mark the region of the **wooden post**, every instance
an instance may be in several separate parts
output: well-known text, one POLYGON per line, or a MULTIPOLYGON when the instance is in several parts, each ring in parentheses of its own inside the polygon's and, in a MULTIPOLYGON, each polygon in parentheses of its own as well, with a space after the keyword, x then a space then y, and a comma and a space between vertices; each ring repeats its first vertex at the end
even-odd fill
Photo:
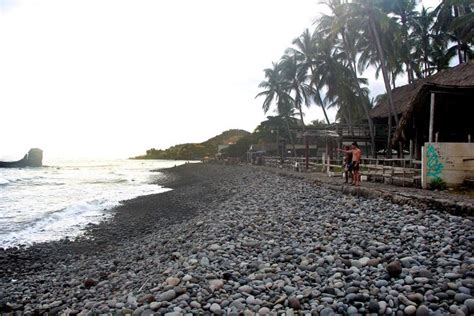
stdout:
POLYGON ((413 146, 414 144, 412 139, 410 139, 409 144, 409 156, 410 160, 413 160, 413 146))
POLYGON ((331 158, 329 154, 327 157, 327 175, 330 176, 330 168, 331 158))
POLYGON ((326 168, 327 170, 325 171, 328 171, 328 166, 327 166, 329 163, 329 145, 326 139, 326 154, 325 158, 326 168))
POLYGON ((307 133, 306 131, 304 136, 305 140, 305 168, 307 172, 309 168, 309 142, 307 133))
POLYGON ((435 142, 438 143, 438 140, 439 132, 436 132, 435 135, 435 142))
POLYGON ((471 143, 471 134, 468 134, 468 143, 471 143))
POLYGON ((433 134, 434 120, 435 102, 435 93, 433 92, 431 92, 430 107, 430 112, 429 131, 429 142, 432 143, 433 141, 433 134))

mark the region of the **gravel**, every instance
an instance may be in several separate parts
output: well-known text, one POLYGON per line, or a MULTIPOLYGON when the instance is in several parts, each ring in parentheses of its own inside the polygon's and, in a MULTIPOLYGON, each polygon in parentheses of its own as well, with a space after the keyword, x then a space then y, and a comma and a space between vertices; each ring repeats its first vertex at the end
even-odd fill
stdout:
POLYGON ((326 315, 380 313, 429 315, 453 313, 469 315, 474 309, 474 258, 472 254, 473 218, 450 215, 433 209, 421 210, 413 206, 393 204, 383 199, 370 199, 347 195, 297 179, 275 175, 256 167, 201 164, 180 166, 167 171, 167 184, 173 191, 129 201, 117 209, 113 220, 99 224, 78 240, 42 244, 27 248, 0 250, 0 312, 20 311, 27 314, 49 313, 90 314, 100 313, 146 315, 153 313, 164 315, 209 314, 274 314, 278 312, 326 315))

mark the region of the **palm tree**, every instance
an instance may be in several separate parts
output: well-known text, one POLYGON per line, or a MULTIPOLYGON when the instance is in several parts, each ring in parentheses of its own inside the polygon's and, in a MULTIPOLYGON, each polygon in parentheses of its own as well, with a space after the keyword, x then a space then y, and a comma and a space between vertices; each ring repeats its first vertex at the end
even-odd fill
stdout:
MULTIPOLYGON (((368 123, 369 129, 369 135, 371 139, 371 153, 375 156, 375 138, 373 121, 369 114, 370 106, 370 102, 368 96, 368 90, 361 87, 362 81, 358 78, 357 63, 357 39, 359 35, 356 28, 349 27, 345 18, 347 7, 341 5, 341 0, 327 0, 325 3, 331 11, 332 15, 322 15, 317 24, 317 29, 321 31, 326 37, 326 41, 329 41, 330 45, 336 48, 340 51, 339 57, 342 58, 344 64, 349 68, 350 72, 346 72, 349 76, 340 79, 348 79, 352 81, 354 90, 357 98, 349 104, 356 104, 362 111, 368 123)), ((348 111, 341 111, 339 117, 344 117, 346 121, 350 121, 350 113, 344 114, 348 111)))
POLYGON ((413 68, 418 78, 423 78, 432 74, 434 69, 433 70, 434 63, 432 59, 434 50, 434 37, 430 31, 434 20, 434 15, 423 6, 419 14, 413 18, 411 26, 412 30, 410 37, 412 43, 417 43, 414 47, 413 57, 415 66, 413 68))
POLYGON ((346 23, 352 27, 356 28, 360 35, 358 43, 362 53, 359 59, 359 69, 365 69, 370 65, 374 63, 379 67, 382 73, 387 97, 387 101, 389 109, 388 126, 387 152, 390 157, 391 150, 392 115, 397 127, 399 123, 399 120, 394 106, 390 82, 390 77, 388 69, 388 59, 386 56, 388 51, 387 46, 391 43, 395 43, 394 38, 383 40, 381 34, 395 36, 394 32, 397 28, 393 21, 380 9, 381 5, 381 0, 355 0, 352 2, 344 4, 347 22, 346 23))
MULTIPOLYGON (((400 36, 396 38, 398 41, 399 48, 394 55, 400 58, 401 62, 405 64, 408 77, 408 83, 413 83, 415 79, 413 67, 415 66, 411 54, 412 50, 416 45, 411 41, 410 30, 415 18, 419 12, 415 10, 416 4, 416 0, 383 0, 381 9, 387 14, 391 14, 393 19, 400 25, 400 36)), ((393 76, 392 79, 394 81, 393 76)))
POLYGON ((304 56, 296 52, 292 54, 284 54, 280 61, 281 73, 284 81, 288 82, 287 88, 287 92, 290 96, 293 94, 291 98, 295 108, 299 113, 303 134, 305 131, 304 115, 302 110, 303 102, 308 108, 311 103, 311 98, 314 94, 314 91, 309 83, 308 85, 309 77, 307 73, 308 65, 304 63, 304 56))
POLYGON ((315 79, 315 65, 317 57, 318 51, 317 43, 316 38, 316 32, 311 34, 309 30, 305 28, 305 31, 297 38, 293 40, 293 44, 297 47, 295 48, 291 48, 286 52, 291 52, 296 55, 297 54, 303 56, 303 60, 302 63, 304 63, 306 68, 310 70, 312 78, 310 86, 312 85, 314 86, 313 93, 313 100, 316 104, 322 108, 327 124, 331 124, 326 111, 325 105, 321 96, 317 81, 315 79))
POLYGON ((455 49, 458 55, 459 63, 467 62, 472 54, 471 47, 473 43, 472 29, 474 28, 474 14, 469 4, 469 1, 461 0, 443 0, 436 8, 434 12, 436 16, 436 21, 433 27, 434 32, 438 35, 443 35, 447 36, 447 39, 457 44, 450 49, 455 49))
POLYGON ((291 97, 287 92, 289 84, 282 79, 281 72, 281 66, 277 63, 272 63, 272 68, 264 69, 265 77, 266 79, 259 84, 259 88, 263 88, 264 90, 256 95, 256 98, 264 96, 265 98, 262 107, 265 114, 270 110, 272 104, 276 103, 276 112, 285 120, 289 138, 292 145, 294 155, 296 156, 296 149, 290 128, 289 122, 294 113, 293 103, 291 97))

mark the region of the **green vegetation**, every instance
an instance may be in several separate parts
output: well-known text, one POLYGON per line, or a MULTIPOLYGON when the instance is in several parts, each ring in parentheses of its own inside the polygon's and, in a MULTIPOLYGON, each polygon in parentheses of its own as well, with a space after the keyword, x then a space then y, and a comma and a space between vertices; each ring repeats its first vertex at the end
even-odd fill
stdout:
MULTIPOLYGON (((266 120, 260 123, 254 131, 238 140, 235 144, 230 146, 223 151, 223 154, 227 157, 231 157, 245 159, 248 151, 251 145, 274 144, 282 140, 286 141, 288 146, 288 140, 295 139, 296 136, 294 130, 297 128, 298 120, 290 116, 268 116, 266 120), (289 131, 293 129, 293 133, 289 131)), ((316 120, 311 122, 310 126, 323 127, 327 124, 325 122, 316 120)))
POLYGON ((154 148, 147 150, 145 155, 132 158, 135 159, 161 159, 184 160, 200 160, 206 157, 213 158, 217 153, 219 145, 235 143, 242 138, 250 134, 249 132, 243 130, 233 129, 224 132, 202 143, 192 143, 175 145, 165 150, 154 149, 154 148))
POLYGON ((447 186, 444 180, 438 177, 437 177, 435 178, 434 178, 430 181, 429 186, 430 190, 446 190, 447 186))
POLYGON ((392 124, 398 125, 398 117, 395 111, 391 93, 391 89, 396 87, 396 79, 403 74, 407 75, 408 83, 412 83, 417 79, 424 78, 448 67, 454 58, 461 64, 473 58, 473 41, 474 15, 470 1, 460 0, 444 0, 435 8, 422 8, 417 10, 417 0, 324 0, 330 13, 317 17, 314 31, 306 30, 293 41, 293 46, 287 49, 279 61, 272 63, 272 67, 264 70, 265 78, 259 86, 263 90, 256 97, 265 97, 262 108, 266 114, 274 104, 276 114, 288 122, 296 113, 301 122, 301 130, 305 131, 303 104, 309 107, 314 104, 322 108, 326 122, 330 123, 325 109, 333 107, 338 110, 336 119, 351 129, 354 125, 362 123, 368 124, 374 150, 373 122, 369 114, 373 101, 369 99, 368 79, 360 77, 369 67, 375 68, 377 77, 382 74, 391 118, 388 122, 387 152, 391 152, 391 138, 392 124))

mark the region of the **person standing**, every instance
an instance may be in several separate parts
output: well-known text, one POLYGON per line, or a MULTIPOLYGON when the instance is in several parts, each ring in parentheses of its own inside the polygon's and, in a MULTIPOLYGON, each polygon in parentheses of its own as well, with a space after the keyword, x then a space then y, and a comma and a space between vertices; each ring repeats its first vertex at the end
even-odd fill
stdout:
POLYGON ((360 185, 360 173, 359 175, 360 167, 360 162, 362 153, 357 143, 358 142, 353 142, 352 145, 352 164, 353 178, 353 182, 356 186, 360 185))
POLYGON ((362 153, 357 143, 358 142, 353 142, 350 150, 337 149, 347 154, 351 153, 352 155, 352 161, 351 165, 352 169, 353 180, 352 184, 357 186, 360 185, 360 175, 359 173, 360 169, 360 165, 361 155, 362 153))
POLYGON ((346 151, 344 155, 344 165, 345 183, 349 183, 348 182, 350 176, 351 182, 350 181, 351 185, 353 183, 352 166, 352 151, 350 151, 350 147, 346 145, 345 148, 346 151))

